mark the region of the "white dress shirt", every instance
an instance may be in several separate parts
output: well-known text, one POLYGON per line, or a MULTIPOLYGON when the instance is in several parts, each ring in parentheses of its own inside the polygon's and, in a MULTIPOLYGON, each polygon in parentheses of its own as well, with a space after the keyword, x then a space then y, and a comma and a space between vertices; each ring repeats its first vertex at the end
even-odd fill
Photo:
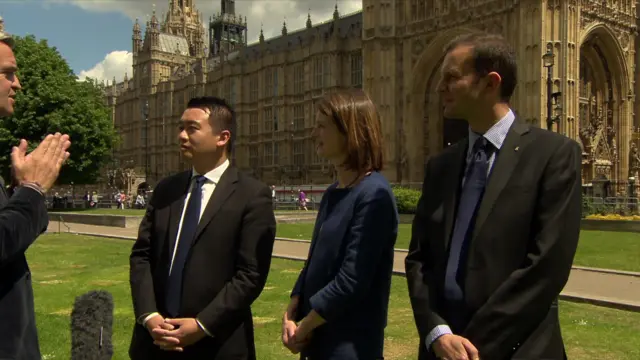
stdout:
MULTIPOLYGON (((219 182, 222 175, 227 169, 229 166, 229 160, 226 160, 223 164, 204 174, 206 180, 202 186, 201 198, 200 218, 201 218, 216 187, 219 182)), ((176 253, 180 239, 180 235, 186 210, 192 191, 195 178, 200 175, 195 169, 192 169, 192 177, 189 184, 188 192, 186 196, 181 216, 177 233, 177 236, 172 254, 171 263, 169 273, 171 273, 176 253)), ((142 322, 143 327, 148 320, 160 313, 155 312, 146 316, 142 322)), ((198 324, 207 335, 212 336, 197 319, 198 324)))
MULTIPOLYGON (((487 177, 490 173, 493 165, 506 138, 509 131, 515 120, 515 114, 510 110, 506 115, 483 134, 478 134, 469 129, 468 147, 466 161, 466 167, 468 167, 472 160, 473 156, 472 150, 475 142, 481 135, 488 140, 495 148, 488 160, 488 172, 487 177)), ((432 344, 441 336, 453 333, 448 325, 438 325, 430 331, 425 340, 425 342, 427 349, 431 349, 432 344)), ((463 185, 465 179, 463 177, 463 185)))

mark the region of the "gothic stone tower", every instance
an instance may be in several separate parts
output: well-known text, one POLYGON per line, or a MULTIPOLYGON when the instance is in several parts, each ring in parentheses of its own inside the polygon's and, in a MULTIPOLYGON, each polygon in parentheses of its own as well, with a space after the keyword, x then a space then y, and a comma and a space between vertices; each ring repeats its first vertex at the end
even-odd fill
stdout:
POLYGON ((171 0, 168 11, 162 24, 159 23, 154 9, 151 19, 147 22, 144 39, 142 39, 140 26, 137 20, 133 28, 133 77, 136 89, 140 89, 147 94, 153 92, 152 87, 163 81, 169 80, 171 76, 177 72, 183 72, 196 59, 205 57, 205 34, 199 11, 195 7, 192 0, 171 0))
POLYGON ((435 88, 445 45, 456 36, 473 31, 487 31, 503 34, 516 48, 518 59, 518 85, 511 104, 519 118, 537 126, 546 126, 546 69, 541 58, 550 46, 556 56, 552 76, 553 92, 562 92, 559 102, 562 112, 555 130, 581 143, 583 150, 583 182, 589 182, 596 177, 624 181, 629 177, 629 154, 634 111, 635 87, 636 6, 633 0, 545 0, 539 1, 505 0, 470 1, 462 0, 363 0, 363 32, 364 86, 379 106, 382 113, 386 135, 394 144, 389 153, 392 182, 421 182, 423 177, 423 166, 427 159, 447 145, 444 140, 459 130, 446 125, 441 112, 441 105, 435 88))
POLYGON ((241 16, 235 14, 235 0, 221 0, 221 8, 222 12, 211 18, 209 26, 210 52, 210 56, 217 56, 223 53, 227 54, 247 45, 247 28, 246 17, 244 21, 241 16))

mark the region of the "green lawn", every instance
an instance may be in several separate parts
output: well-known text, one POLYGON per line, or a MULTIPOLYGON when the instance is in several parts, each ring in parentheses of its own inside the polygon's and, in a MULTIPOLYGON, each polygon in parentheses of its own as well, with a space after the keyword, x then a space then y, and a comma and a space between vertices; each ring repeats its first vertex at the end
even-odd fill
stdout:
MULTIPOLYGON (((581 236, 579 246, 574 263, 575 265, 640 272, 640 261, 637 260, 640 253, 640 234, 635 233, 592 231, 581 231, 581 236)), ((277 236, 287 238, 309 240, 312 236, 314 223, 280 223, 277 227, 277 236)), ((411 224, 400 224, 396 245, 396 249, 407 249, 411 238, 411 224)))
MULTIPOLYGON (((109 209, 103 208, 98 209, 80 209, 58 210, 49 210, 55 212, 67 212, 88 214, 97 215, 109 215, 132 216, 143 216, 146 210, 136 209, 119 209, 113 208, 109 209)), ((298 213, 302 214, 317 213, 311 210, 307 212, 296 210, 276 210, 275 213, 278 214, 285 214, 298 213)))
MULTIPOLYGON (((127 352, 133 321, 132 309, 128 281, 128 257, 132 242, 65 234, 43 235, 27 253, 33 275, 37 317, 43 355, 45 360, 70 358, 70 343, 69 316, 75 297, 90 290, 101 289, 111 292, 115 300, 114 329, 113 339, 115 351, 114 360, 128 359, 127 352)), ((561 302, 561 321, 570 359, 591 360, 609 359, 624 360, 640 359, 640 313, 620 311, 583 304, 561 302)), ((280 343, 280 317, 287 303, 290 290, 302 266, 301 262, 274 259, 266 288, 254 307, 258 359, 266 360, 297 359, 285 351, 280 343)), ((390 301, 389 324, 386 333, 385 359, 393 360, 416 359, 418 338, 415 329, 404 278, 394 276, 390 301)))

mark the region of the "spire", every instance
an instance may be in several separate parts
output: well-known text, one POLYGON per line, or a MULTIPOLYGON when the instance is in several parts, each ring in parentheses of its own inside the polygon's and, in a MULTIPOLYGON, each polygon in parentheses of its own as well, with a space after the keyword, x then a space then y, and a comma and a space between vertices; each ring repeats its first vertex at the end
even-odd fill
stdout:
POLYGON ((264 37, 263 30, 263 25, 261 24, 260 34, 259 39, 260 43, 263 43, 265 39, 264 37))
POLYGON ((124 82, 127 82, 128 80, 128 75, 126 71, 124 77, 124 82))
POLYGON ((308 14, 308 15, 306 23, 306 28, 308 28, 308 29, 312 27, 312 23, 310 15, 310 8, 308 14))
POLYGON ((3 32, 4 30, 4 21, 1 15, 0 18, 0 32, 3 32))
POLYGON ((284 21, 283 20, 282 35, 284 35, 282 36, 287 35, 286 19, 286 17, 284 21))
POLYGON ((139 34, 141 30, 138 17, 136 18, 133 29, 134 33, 139 34))
POLYGON ((158 21, 156 15, 156 8, 154 3, 153 6, 153 10, 151 20, 151 26, 155 29, 153 30, 157 29, 158 21))
POLYGON ((338 5, 337 0, 335 6, 334 10, 333 17, 334 20, 338 20, 340 15, 339 16, 338 5))

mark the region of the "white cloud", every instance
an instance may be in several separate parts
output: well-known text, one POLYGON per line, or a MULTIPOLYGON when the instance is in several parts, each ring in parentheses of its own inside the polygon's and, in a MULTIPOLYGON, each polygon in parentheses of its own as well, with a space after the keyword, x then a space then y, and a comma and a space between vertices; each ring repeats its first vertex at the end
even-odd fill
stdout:
MULTIPOLYGON (((310 13, 313 24, 331 19, 333 13, 335 2, 326 0, 236 0, 236 14, 247 17, 248 27, 248 39, 250 43, 258 40, 261 24, 264 30, 265 37, 269 37, 279 35, 282 27, 282 23, 286 19, 288 31, 304 28, 308 13, 310 13)), ((150 17, 155 3, 156 13, 158 17, 168 10, 169 0, 162 1, 154 0, 45 0, 51 2, 69 2, 85 10, 95 12, 119 12, 129 17, 132 21, 138 18, 143 26, 150 17)), ((201 13, 204 21, 208 22, 209 17, 220 11, 220 1, 214 0, 193 0, 194 5, 201 13)), ((362 0, 338 0, 338 8, 342 15, 362 9, 362 0)))
POLYGON ((107 54, 103 60, 90 69, 81 71, 79 75, 79 79, 83 80, 87 77, 96 79, 99 81, 107 81, 112 82, 114 75, 118 83, 123 80, 125 73, 127 73, 130 78, 132 75, 132 53, 127 51, 112 51, 111 53, 107 54))
MULTIPOLYGON (((248 43, 258 41, 261 26, 266 38, 280 35, 283 23, 286 19, 288 32, 306 27, 307 14, 311 14, 311 20, 315 24, 331 19, 336 1, 322 0, 236 0, 236 14, 247 18, 248 28, 248 43)), ((138 18, 142 27, 150 17, 156 2, 160 3, 155 6, 156 14, 160 21, 162 13, 167 11, 169 4, 169 0, 162 1, 154 0, 45 0, 49 1, 62 2, 66 1, 88 11, 97 12, 117 12, 125 15, 133 21, 138 18)), ((105 74, 105 79, 111 80, 115 74, 117 80, 121 81, 126 70, 131 74, 131 54, 128 55, 128 63, 118 63, 118 59, 124 58, 124 52, 115 51, 111 53, 100 63, 96 65, 93 69, 81 72, 81 77, 85 74, 105 74)), ((220 11, 220 1, 214 0, 193 0, 193 2, 202 15, 204 23, 208 23, 209 17, 220 11)), ((338 0, 338 8, 341 16, 362 9, 362 0, 338 0)))

